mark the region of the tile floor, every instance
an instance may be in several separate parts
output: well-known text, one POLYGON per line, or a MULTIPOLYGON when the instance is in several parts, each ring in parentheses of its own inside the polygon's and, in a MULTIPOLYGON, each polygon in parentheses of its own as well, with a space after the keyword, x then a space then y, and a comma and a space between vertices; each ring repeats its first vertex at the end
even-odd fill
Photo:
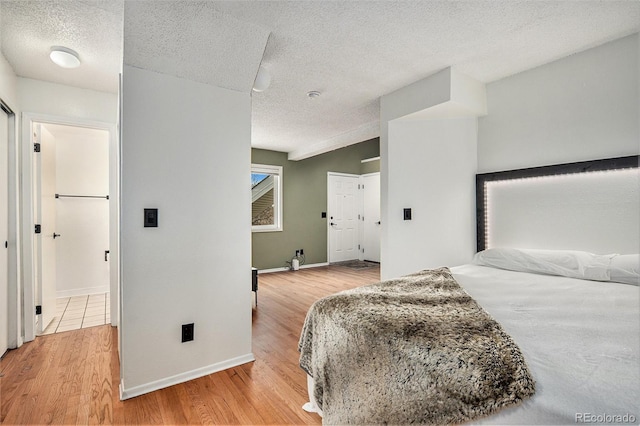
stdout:
POLYGON ((43 335, 50 334, 107 324, 110 323, 110 297, 109 293, 96 294, 57 299, 56 313, 54 318, 48 327, 44 330, 43 335))

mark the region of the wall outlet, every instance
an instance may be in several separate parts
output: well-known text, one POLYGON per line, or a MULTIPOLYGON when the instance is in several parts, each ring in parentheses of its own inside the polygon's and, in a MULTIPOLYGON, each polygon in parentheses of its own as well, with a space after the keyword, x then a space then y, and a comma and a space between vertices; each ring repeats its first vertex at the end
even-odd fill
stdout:
POLYGON ((182 343, 195 340, 194 339, 194 323, 189 323, 191 324, 183 324, 182 327, 182 343))
POLYGON ((299 249, 299 253, 302 257, 304 254, 304 250, 303 249, 299 249))

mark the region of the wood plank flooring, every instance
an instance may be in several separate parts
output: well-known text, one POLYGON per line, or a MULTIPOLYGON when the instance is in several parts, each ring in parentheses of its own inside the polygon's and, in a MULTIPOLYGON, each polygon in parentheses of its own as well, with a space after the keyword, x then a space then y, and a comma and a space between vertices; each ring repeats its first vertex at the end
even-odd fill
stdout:
POLYGON ((24 424, 259 424, 321 424, 320 416, 302 411, 301 406, 307 401, 306 376, 298 366, 297 343, 306 312, 311 304, 319 298, 346 289, 379 281, 379 267, 357 270, 339 266, 330 266, 290 272, 264 274, 259 276, 258 308, 253 310, 253 352, 256 358, 254 362, 124 401, 119 400, 119 367, 116 329, 108 325, 43 336, 7 353, 0 363, 0 421, 3 425, 24 424))

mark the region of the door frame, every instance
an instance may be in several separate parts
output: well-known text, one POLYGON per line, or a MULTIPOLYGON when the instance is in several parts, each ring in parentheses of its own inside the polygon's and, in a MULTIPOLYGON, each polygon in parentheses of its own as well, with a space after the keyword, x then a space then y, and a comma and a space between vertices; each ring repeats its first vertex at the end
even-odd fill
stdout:
MULTIPOLYGON (((331 264, 331 227, 330 222, 331 213, 329 210, 329 206, 330 200, 329 200, 331 188, 330 189, 329 179, 333 176, 338 177, 342 176, 343 177, 358 178, 358 189, 357 193, 356 206, 358 210, 358 226, 357 224, 358 246, 360 242, 360 213, 361 197, 361 193, 359 189, 360 179, 360 175, 356 174, 337 172, 327 172, 327 222, 326 220, 327 228, 327 262, 331 264)), ((360 250, 358 247, 358 259, 360 255, 360 250)))
POLYGON ((20 225, 19 201, 19 179, 18 174, 19 154, 15 111, 0 97, 0 113, 5 113, 8 119, 7 150, 7 186, 8 206, 14 206, 14 208, 8 208, 8 229, 7 278, 8 292, 7 296, 8 306, 7 318, 8 322, 8 348, 18 348, 23 342, 21 334, 22 324, 21 318, 20 289, 19 284, 21 280, 20 261, 21 263, 19 229, 20 225))
POLYGON ((362 186, 364 176, 380 175, 380 172, 375 172, 363 174, 356 174, 337 172, 327 172, 327 262, 330 263, 331 255, 331 240, 330 233, 331 231, 329 205, 329 193, 330 189, 329 180, 330 176, 358 177, 358 185, 357 200, 356 200, 358 211, 358 260, 364 260, 364 255, 362 251, 362 246, 364 239, 363 212, 364 206, 363 208, 364 196, 362 186))
POLYGON ((34 152, 32 143, 33 123, 55 124, 104 130, 109 131, 109 194, 110 228, 109 232, 110 250, 109 256, 110 266, 110 298, 111 324, 117 327, 119 320, 119 292, 120 288, 119 245, 119 170, 119 148, 116 124, 70 117, 66 117, 26 112, 22 112, 21 148, 21 181, 20 192, 22 196, 21 215, 21 225, 23 291, 22 320, 24 327, 24 342, 35 340, 36 334, 35 311, 35 303, 37 291, 35 279, 34 248, 33 182, 34 152))
MULTIPOLYGON (((364 215, 365 211, 364 198, 364 179, 367 177, 376 176, 380 177, 380 172, 372 172, 360 175, 360 182, 362 186, 363 184, 362 192, 360 196, 361 204, 360 202, 361 209, 360 213, 363 219, 360 221, 360 225, 359 242, 361 246, 365 244, 365 236, 364 215)), ((364 253, 361 249, 359 255, 360 255, 359 259, 364 261, 365 257, 364 253)), ((379 252, 378 261, 379 263, 381 260, 379 252)), ((380 240, 378 248, 380 250, 380 240)), ((366 246, 363 248, 366 250, 366 246)))

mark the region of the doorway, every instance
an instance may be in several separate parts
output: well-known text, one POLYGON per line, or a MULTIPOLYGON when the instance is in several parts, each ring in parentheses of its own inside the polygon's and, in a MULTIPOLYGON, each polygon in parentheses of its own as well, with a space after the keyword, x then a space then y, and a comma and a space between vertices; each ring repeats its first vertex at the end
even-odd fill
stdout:
POLYGON ((115 125, 25 113, 23 117, 23 189, 25 281, 24 290, 24 324, 25 341, 33 340, 36 335, 97 325, 97 304, 102 306, 102 323, 117 325, 119 275, 118 270, 118 150, 115 125))
POLYGON ((357 259, 359 255, 358 251, 358 194, 359 176, 347 174, 328 172, 328 193, 327 204, 328 226, 328 263, 333 263, 357 259))
POLYGON ((9 167, 8 155, 9 143, 9 113, 2 108, 0 111, 0 357, 4 355, 9 346, 9 275, 8 271, 9 267, 8 245, 9 235, 9 198, 8 194, 9 182, 9 175, 8 171, 9 167))
POLYGON ((41 233, 36 236, 36 258, 39 258, 36 279, 42 295, 42 311, 38 334, 48 334, 105 324, 110 319, 109 290, 109 134, 106 130, 47 123, 34 123, 34 135, 40 145, 40 151, 36 156, 35 203, 34 217, 41 227, 41 233))
POLYGON ((380 172, 366 174, 361 176, 362 193, 362 232, 361 236, 362 246, 361 250, 362 260, 380 263, 380 247, 381 229, 380 206, 380 172))
POLYGON ((18 211, 16 207, 18 202, 18 174, 16 132, 16 117, 13 110, 0 98, 0 358, 8 348, 16 348, 22 344, 21 332, 22 328, 19 292, 19 265, 20 261, 18 237, 18 211))
POLYGON ((329 263, 343 262, 354 260, 362 260, 380 263, 380 176, 379 172, 362 175, 329 172, 327 176, 327 186, 328 190, 327 199, 327 234, 328 259, 329 263))

